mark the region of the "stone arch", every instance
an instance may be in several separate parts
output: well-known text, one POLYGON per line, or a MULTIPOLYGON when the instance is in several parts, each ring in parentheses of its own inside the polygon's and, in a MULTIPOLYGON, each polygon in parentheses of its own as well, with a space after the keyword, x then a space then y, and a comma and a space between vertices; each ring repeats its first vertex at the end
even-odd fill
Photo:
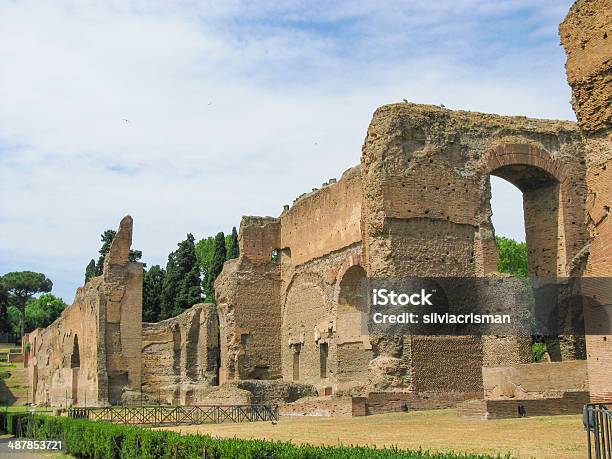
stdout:
MULTIPOLYGON (((578 221, 576 217, 576 203, 580 201, 580 196, 574 188, 567 164, 562 164, 547 151, 539 146, 525 143, 505 143, 489 150, 486 155, 482 171, 487 177, 494 175, 511 183, 523 193, 523 213, 528 256, 528 270, 531 277, 545 278, 544 285, 558 283, 557 278, 570 275, 568 267, 574 252, 575 242, 579 237, 578 221)), ((578 335, 565 337, 546 337, 548 349, 553 360, 560 360, 582 358, 584 344, 582 338, 578 335), (560 338, 572 341, 564 351, 558 342, 560 338)), ((490 239, 482 238, 483 250, 490 258, 488 264, 492 271, 497 270, 498 250, 492 229, 490 239)), ((534 291, 537 305, 539 295, 544 295, 545 288, 541 287, 534 291)), ((536 314, 544 313, 536 306, 536 314)), ((490 213, 490 201, 485 204, 490 213)), ((561 295, 559 301, 563 300, 561 295)))
POLYGON ((367 302, 366 281, 367 277, 365 269, 359 264, 354 264, 338 274, 336 292, 336 309, 337 335, 340 340, 353 340, 362 341, 362 335, 367 335, 367 302))
MULTIPOLYGON (((563 186, 567 181, 565 167, 555 160, 550 153, 537 145, 526 143, 505 143, 490 149, 485 155, 481 172, 486 181, 492 175, 502 178, 517 187, 523 193, 523 202, 526 238, 528 248, 529 274, 533 276, 552 278, 565 274, 567 259, 565 234, 566 226, 564 204, 567 191, 563 186)), ((491 229, 488 233, 489 237, 484 237, 482 241, 483 247, 485 271, 496 271, 498 258, 497 247, 490 221, 491 229)), ((488 200, 484 203, 487 214, 491 214, 490 203, 488 200)))
POLYGON ((541 170, 553 177, 560 183, 566 182, 567 178, 565 167, 553 158, 550 153, 541 147, 533 144, 525 143, 505 143, 489 149, 485 155, 483 173, 490 174, 497 170, 507 167, 518 166, 533 167, 541 170))
POLYGON ((360 263, 360 257, 356 255, 345 261, 338 273, 335 292, 336 322, 335 328, 336 364, 336 390, 350 390, 364 386, 368 379, 368 366, 373 357, 372 348, 369 338, 367 323, 368 318, 367 277, 366 271, 360 263))

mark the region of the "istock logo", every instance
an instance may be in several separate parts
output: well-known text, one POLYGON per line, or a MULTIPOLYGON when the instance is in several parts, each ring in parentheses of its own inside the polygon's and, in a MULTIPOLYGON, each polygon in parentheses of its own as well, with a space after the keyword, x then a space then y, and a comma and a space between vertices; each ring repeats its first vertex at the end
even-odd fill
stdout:
POLYGON ((414 293, 410 294, 404 293, 396 293, 395 291, 386 289, 372 289, 372 295, 373 305, 388 306, 386 305, 401 306, 411 305, 416 306, 434 306, 430 300, 430 297, 435 293, 435 289, 427 293, 425 289, 421 289, 420 293, 414 293))

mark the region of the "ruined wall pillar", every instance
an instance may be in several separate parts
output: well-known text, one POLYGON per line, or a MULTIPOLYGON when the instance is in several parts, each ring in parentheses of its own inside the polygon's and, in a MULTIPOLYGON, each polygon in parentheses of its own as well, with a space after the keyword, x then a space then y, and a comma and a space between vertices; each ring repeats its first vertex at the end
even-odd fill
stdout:
POLYGON ((132 218, 128 216, 122 220, 118 231, 105 258, 103 275, 106 291, 104 306, 105 315, 104 334, 106 341, 106 365, 108 381, 108 396, 110 404, 122 401, 124 390, 140 391, 142 379, 142 300, 143 268, 142 264, 129 262, 133 223, 132 218))
POLYGON ((277 219, 269 217, 243 217, 240 227, 239 238, 240 255, 238 259, 229 260, 225 263, 221 273, 215 282, 215 294, 219 310, 220 334, 220 350, 221 358, 219 374, 219 383, 240 379, 276 379, 281 377, 281 341, 280 272, 281 268, 280 239, 280 225, 277 219))
MULTIPOLYGON (((459 174, 456 170, 464 151, 458 136, 444 130, 449 111, 429 106, 418 106, 411 104, 396 104, 379 108, 375 113, 364 144, 362 158, 363 203, 362 226, 366 271, 370 278, 451 277, 477 277, 480 264, 474 251, 480 202, 478 177, 459 174)), ((478 337, 413 336, 371 336, 376 357, 369 368, 375 373, 380 368, 384 373, 389 366, 409 369, 402 377, 402 386, 418 392, 434 391, 449 392, 458 390, 472 396, 482 391, 482 346, 478 337)), ((376 381, 381 375, 372 374, 371 378, 376 381)))
MULTIPOLYGON (((568 81, 572 89, 572 104, 584 137, 587 167, 586 179, 588 190, 587 205, 585 217, 591 237, 588 259, 584 273, 586 277, 612 278, 612 220, 609 215, 612 204, 612 83, 612 0, 579 0, 572 7, 560 27, 561 42, 567 53, 566 69, 568 81)), ((587 337, 588 373, 592 401, 612 401, 612 335, 594 334, 587 337)), ((598 308, 585 317, 585 324, 587 328, 610 322, 612 318, 603 308, 598 308)), ((612 305, 612 289, 604 288, 596 293, 601 304, 612 305)))

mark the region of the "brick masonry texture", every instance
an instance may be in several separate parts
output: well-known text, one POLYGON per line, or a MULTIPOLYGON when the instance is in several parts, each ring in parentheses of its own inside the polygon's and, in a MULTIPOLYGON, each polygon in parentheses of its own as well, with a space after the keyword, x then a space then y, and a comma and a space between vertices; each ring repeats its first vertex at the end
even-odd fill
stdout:
MULTIPOLYGON (((27 336, 33 347, 28 358, 35 403, 113 403, 140 396, 172 403, 293 401, 287 412, 353 414, 362 399, 366 413, 400 409, 404 403, 416 409, 449 406, 471 398, 481 399, 464 405, 481 416, 505 417, 514 409, 519 398, 527 400, 529 413, 564 412, 581 404, 589 388, 592 400, 612 399, 612 336, 602 333, 547 341, 552 363, 530 366, 530 340, 514 337, 424 336, 379 336, 368 333, 364 281, 369 277, 504 277, 497 271, 498 253, 492 221, 490 175, 501 177, 522 190, 530 276, 552 278, 592 276, 612 277, 612 233, 610 216, 612 176, 611 119, 611 0, 580 0, 573 5, 559 31, 568 56, 566 68, 578 123, 450 110, 436 106, 404 103, 381 106, 374 113, 363 143, 359 164, 285 206, 278 217, 243 216, 239 233, 240 257, 227 261, 215 284, 217 306, 199 304, 174 319, 154 324, 141 324, 142 265, 127 262, 132 226, 130 217, 123 220, 101 276, 79 289, 74 302, 54 324, 27 336)), ((602 308, 589 310, 584 323, 590 331, 609 320, 602 308)), ((611 291, 592 292, 602 303, 612 304, 611 291)), ((475 292, 474 309, 485 307, 487 300, 475 292)), ((513 292, 499 292, 498 301, 509 301, 513 292)), ((570 283, 561 295, 572 295, 570 283)))
MULTIPOLYGON (((612 203, 612 0, 580 0, 573 5, 559 29, 562 44, 567 52, 566 70, 568 81, 572 89, 572 102, 583 136, 587 168, 586 181, 589 192, 586 203, 586 221, 591 241, 585 275, 596 277, 612 277, 612 220, 609 215, 612 203)), ((587 335, 588 369, 591 397, 593 401, 612 401, 612 335, 587 335)), ((585 318, 590 324, 608 323, 612 319, 594 310, 592 316, 585 318)), ((595 292, 602 304, 612 304, 612 290, 595 292)))

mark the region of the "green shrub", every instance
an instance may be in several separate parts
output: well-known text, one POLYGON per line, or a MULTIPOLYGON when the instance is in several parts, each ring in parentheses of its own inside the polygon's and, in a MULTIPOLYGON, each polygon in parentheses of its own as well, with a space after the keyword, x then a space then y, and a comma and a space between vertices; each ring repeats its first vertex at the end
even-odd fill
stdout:
POLYGON ((547 351, 547 347, 545 343, 544 343, 537 342, 532 344, 532 356, 533 362, 538 363, 543 361, 546 353, 547 351))
POLYGON ((62 440, 67 453, 79 458, 106 459, 198 459, 204 457, 212 459, 238 458, 269 459, 355 459, 363 458, 444 459, 489 459, 493 456, 446 453, 430 453, 426 451, 410 451, 393 448, 380 449, 365 447, 333 446, 298 446, 284 442, 259 440, 215 439, 205 435, 182 435, 174 432, 154 430, 133 426, 96 421, 78 420, 62 417, 35 415, 24 413, 0 413, 0 428, 14 435, 43 440, 62 440))

